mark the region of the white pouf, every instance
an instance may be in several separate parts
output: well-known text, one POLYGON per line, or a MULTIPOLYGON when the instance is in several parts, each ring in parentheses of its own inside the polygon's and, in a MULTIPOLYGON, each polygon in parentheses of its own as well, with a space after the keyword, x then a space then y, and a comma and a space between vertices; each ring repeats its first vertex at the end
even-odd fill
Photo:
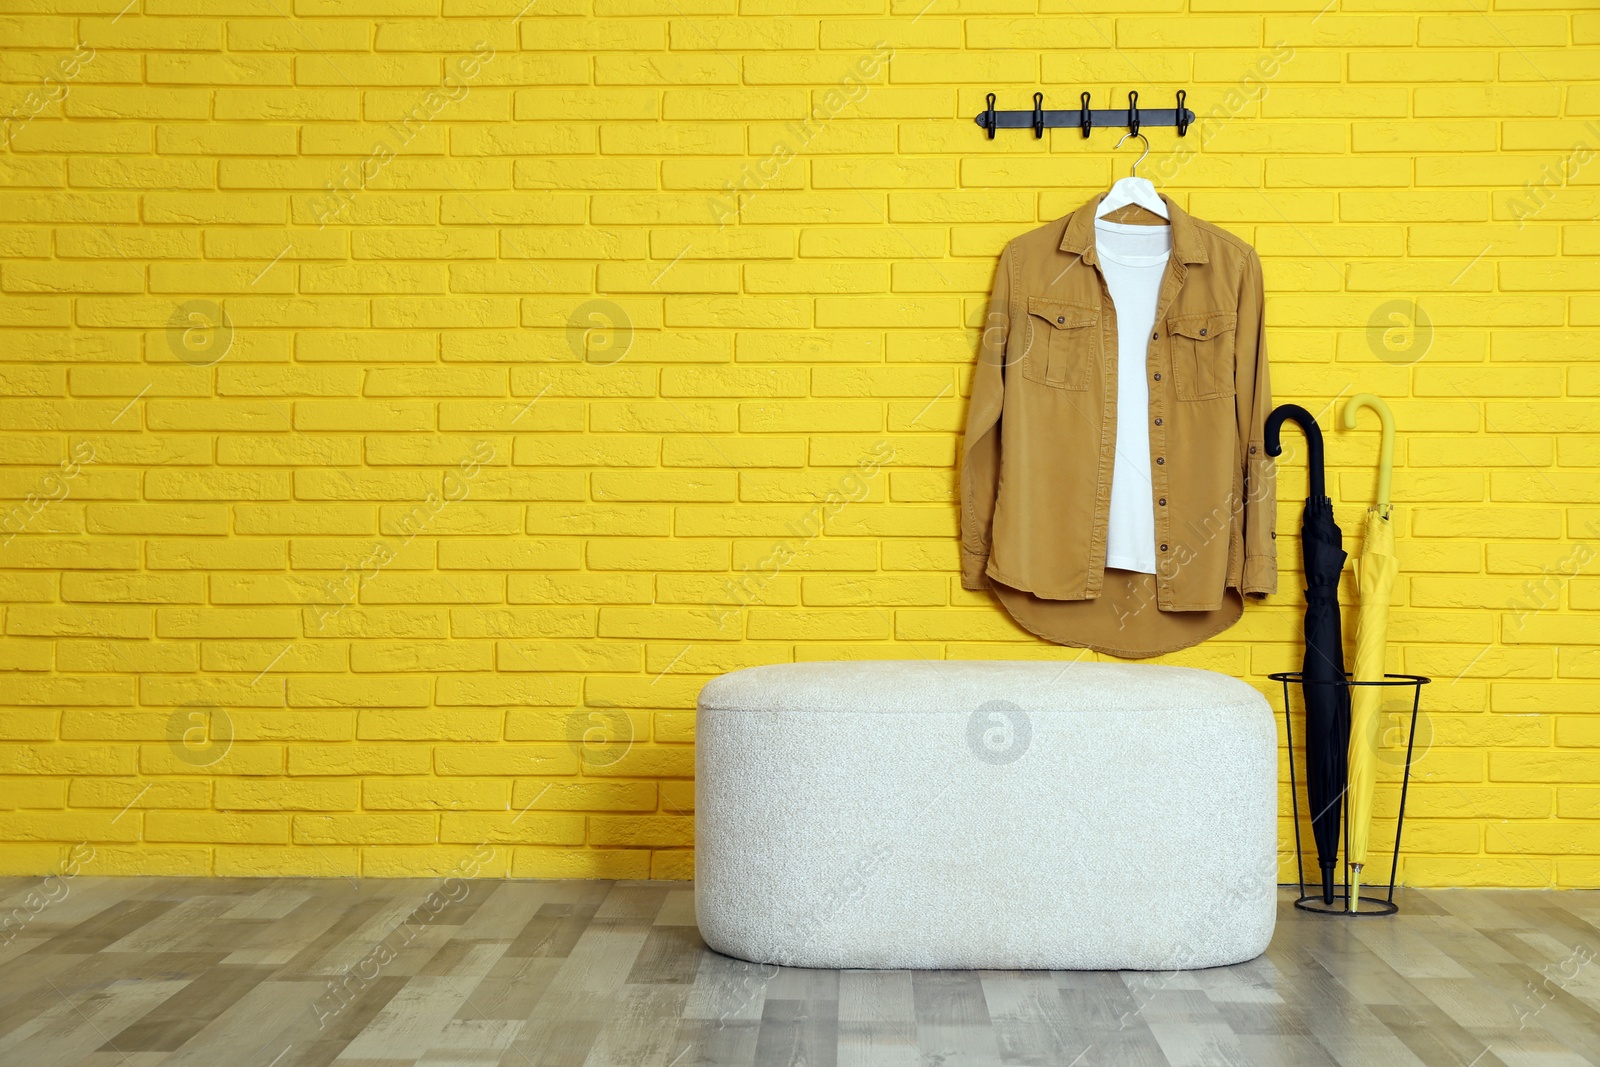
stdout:
POLYGON ((1267 948, 1276 918, 1277 747, 1274 715, 1262 695, 1242 681, 1194 668, 1103 663, 879 661, 780 664, 741 670, 709 682, 699 695, 696 764, 696 907, 701 934, 711 949, 746 960, 805 968, 1158 969, 1214 967, 1254 958, 1267 948))

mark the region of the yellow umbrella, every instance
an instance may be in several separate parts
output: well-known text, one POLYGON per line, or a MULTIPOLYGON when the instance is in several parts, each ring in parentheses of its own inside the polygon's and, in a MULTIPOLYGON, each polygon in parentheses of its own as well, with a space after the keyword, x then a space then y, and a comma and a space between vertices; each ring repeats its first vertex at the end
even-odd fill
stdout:
MULTIPOLYGON (((1361 554, 1355 564, 1359 593, 1356 647, 1353 674, 1355 681, 1383 681, 1384 673, 1389 600, 1399 567, 1395 554, 1390 499, 1394 430, 1393 415, 1384 401, 1373 394, 1357 394, 1346 404, 1342 424, 1347 430, 1356 427, 1358 411, 1370 407, 1379 415, 1382 428, 1377 503, 1367 512, 1361 554)), ((1347 808, 1349 823, 1345 855, 1351 869, 1347 909, 1358 911, 1361 873, 1367 856, 1376 774, 1375 748, 1378 734, 1378 715, 1382 701, 1382 686, 1352 686, 1347 808)))

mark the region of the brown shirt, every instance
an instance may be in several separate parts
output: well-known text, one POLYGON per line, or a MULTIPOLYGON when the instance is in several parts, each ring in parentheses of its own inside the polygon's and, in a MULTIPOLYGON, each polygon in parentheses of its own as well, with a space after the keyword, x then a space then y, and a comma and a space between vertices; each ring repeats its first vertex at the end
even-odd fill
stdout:
MULTIPOLYGON (((1072 214, 1013 240, 1002 253, 984 327, 968 417, 961 475, 963 587, 981 590, 986 578, 1034 601, 1081 601, 1099 598, 1106 582, 1105 556, 1116 429, 1117 319, 1096 259, 1094 224, 1098 196, 1072 214)), ((1238 594, 1261 596, 1277 591, 1274 473, 1261 439, 1271 403, 1263 330, 1263 282, 1259 258, 1250 245, 1167 201, 1174 242, 1148 347, 1150 443, 1157 572, 1147 583, 1155 608, 1162 612, 1222 612, 1236 620, 1238 594)))

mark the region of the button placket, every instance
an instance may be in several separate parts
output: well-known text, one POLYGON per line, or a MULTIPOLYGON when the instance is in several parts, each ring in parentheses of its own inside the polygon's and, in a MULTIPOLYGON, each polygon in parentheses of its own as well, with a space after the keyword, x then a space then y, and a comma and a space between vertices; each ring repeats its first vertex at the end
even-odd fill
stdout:
MULTIPOLYGON (((1152 491, 1158 501, 1154 516, 1157 537, 1161 553, 1168 554, 1170 540, 1160 540, 1169 537, 1168 491, 1165 467, 1165 419, 1166 409, 1164 388, 1152 387, 1149 392, 1149 405, 1153 428, 1151 432, 1151 450, 1155 460, 1152 469, 1152 491)), ((1175 258, 1159 297, 1156 320, 1159 325, 1175 300, 1187 273, 1187 267, 1175 258)), ((1162 383, 1165 364, 1162 354, 1171 348, 1170 330, 1163 346, 1160 325, 1153 331, 1147 359, 1147 367, 1154 383, 1162 383)), ((1156 580, 1159 608, 1161 599, 1170 600, 1172 556, 1165 554, 1157 569, 1156 580)))
MULTIPOLYGON (((1118 325, 1115 306, 1103 274, 1096 261, 1094 265, 1096 281, 1099 285, 1102 314, 1101 349, 1102 395, 1100 457, 1096 490, 1096 512, 1091 540, 1091 568, 1097 568, 1103 579, 1109 527, 1111 458, 1115 452, 1115 426, 1118 413, 1116 391, 1104 385, 1108 381, 1115 382, 1116 360, 1118 349, 1118 325)), ((1098 590, 1100 583, 1091 578, 1091 585, 1098 590)))

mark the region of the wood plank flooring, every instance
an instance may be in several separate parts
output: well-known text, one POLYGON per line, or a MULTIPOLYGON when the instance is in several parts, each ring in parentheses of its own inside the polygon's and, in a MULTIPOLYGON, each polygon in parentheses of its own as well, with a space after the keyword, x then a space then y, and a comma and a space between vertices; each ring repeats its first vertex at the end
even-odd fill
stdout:
POLYGON ((33 1067, 323 1067, 712 1067, 965 1067, 971 1065, 1238 1067, 1435 1067, 1600 1067, 1600 893, 1467 890, 1400 892, 1401 914, 1393 919, 1338 920, 1297 913, 1283 895, 1277 935, 1265 956, 1240 966, 1187 973, 830 971, 766 967, 721 957, 705 948, 694 926, 692 892, 685 882, 107 879, 0 879, 0 1012, 0 1064, 33 1067))

